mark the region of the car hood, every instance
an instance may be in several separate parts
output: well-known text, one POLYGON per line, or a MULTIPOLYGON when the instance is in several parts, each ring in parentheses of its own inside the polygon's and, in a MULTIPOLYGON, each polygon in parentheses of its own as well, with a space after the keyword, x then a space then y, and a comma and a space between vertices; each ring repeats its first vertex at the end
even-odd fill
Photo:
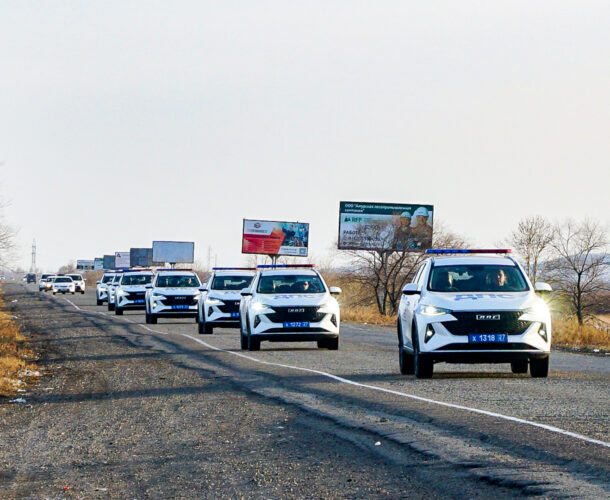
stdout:
POLYGON ((173 296, 189 296, 196 295, 200 291, 196 288, 154 288, 153 292, 160 295, 173 296))
POLYGON ((146 289, 144 285, 135 285, 131 286, 121 286, 121 289, 125 291, 126 292, 144 292, 146 289))
POLYGON ((528 291, 524 292, 511 292, 503 293, 497 292, 483 293, 429 293, 422 297, 421 303, 433 305, 455 311, 501 310, 518 310, 533 306, 538 303, 540 299, 531 292, 528 291))
POLYGON ((241 300, 241 291, 228 291, 212 290, 208 292, 206 299, 207 298, 213 298, 221 300, 241 300))
POLYGON ((295 305, 302 306, 318 306, 328 301, 329 295, 325 293, 321 293, 319 294, 280 294, 257 296, 257 300, 272 307, 275 306, 291 306, 295 305))

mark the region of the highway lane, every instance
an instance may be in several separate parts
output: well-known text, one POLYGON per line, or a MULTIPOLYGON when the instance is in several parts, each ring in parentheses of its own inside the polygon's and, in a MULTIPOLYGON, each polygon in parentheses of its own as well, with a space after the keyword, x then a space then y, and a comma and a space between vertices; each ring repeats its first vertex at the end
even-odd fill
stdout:
POLYGON ((156 325, 145 325, 143 314, 129 311, 121 318, 95 305, 94 294, 80 295, 51 298, 84 314, 104 315, 115 324, 114 331, 144 345, 185 354, 180 360, 184 365, 209 369, 232 378, 245 389, 307 410, 337 422, 346 428, 371 433, 371 446, 380 454, 405 446, 443 459, 454 466, 461 466, 471 474, 528 492, 562 496, 605 496, 609 491, 609 435, 608 412, 610 362, 609 358, 553 352, 551 376, 546 381, 512 374, 507 365, 437 365, 435 379, 424 381, 398 374, 394 329, 343 324, 341 349, 336 352, 315 349, 315 344, 264 344, 260 353, 240 352, 238 330, 220 328, 213 336, 199 336, 193 320, 162 320, 156 325), (534 424, 554 426, 558 431, 542 429, 534 424))

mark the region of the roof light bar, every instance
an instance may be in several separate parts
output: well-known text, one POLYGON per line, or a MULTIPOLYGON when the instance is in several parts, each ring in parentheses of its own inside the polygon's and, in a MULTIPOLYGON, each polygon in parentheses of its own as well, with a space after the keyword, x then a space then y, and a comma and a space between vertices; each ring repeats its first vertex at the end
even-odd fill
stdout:
POLYGON ((425 254, 505 254, 512 253, 512 249, 428 249, 425 254))
POLYGON ((256 270, 256 268, 248 267, 214 267, 211 269, 215 271, 224 270, 247 270, 252 271, 256 270))
POLYGON ((257 268, 260 269, 287 268, 311 268, 315 267, 315 264, 274 264, 270 265, 258 265, 257 268))

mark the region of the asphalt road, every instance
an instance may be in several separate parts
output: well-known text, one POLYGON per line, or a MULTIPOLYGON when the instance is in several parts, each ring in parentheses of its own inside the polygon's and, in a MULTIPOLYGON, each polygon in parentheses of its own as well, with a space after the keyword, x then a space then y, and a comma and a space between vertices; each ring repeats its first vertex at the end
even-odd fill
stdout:
MULTIPOLYGON (((230 381, 235 391, 256 395, 282 408, 303 412, 324 427, 324 432, 351 443, 385 464, 410 464, 417 477, 434 489, 433 496, 456 496, 456 477, 466 496, 473 496, 479 487, 481 496, 505 497, 527 495, 545 497, 606 498, 610 493, 610 357, 552 352, 551 373, 548 379, 533 379, 526 375, 513 375, 508 365, 436 365, 434 379, 421 380, 399 374, 395 329, 349 324, 342 324, 340 351, 317 350, 314 343, 263 343, 261 352, 244 352, 239 349, 239 332, 235 329, 217 329, 213 335, 198 335, 194 320, 160 319, 158 325, 146 325, 141 312, 127 312, 122 317, 95 305, 93 290, 84 295, 46 296, 41 302, 72 321, 92 321, 114 338, 125 339, 149 352, 167 353, 181 370, 203 371, 230 381), (414 456, 433 462, 427 480, 425 463, 414 463, 414 456)), ((363 489, 340 493, 335 496, 377 496, 363 489)), ((148 362, 147 356, 130 361, 135 365, 148 362)), ((385 490, 379 496, 397 496, 395 491, 385 490)), ((417 496, 415 488, 403 496, 417 496)), ((295 496, 310 497, 303 491, 295 496)))

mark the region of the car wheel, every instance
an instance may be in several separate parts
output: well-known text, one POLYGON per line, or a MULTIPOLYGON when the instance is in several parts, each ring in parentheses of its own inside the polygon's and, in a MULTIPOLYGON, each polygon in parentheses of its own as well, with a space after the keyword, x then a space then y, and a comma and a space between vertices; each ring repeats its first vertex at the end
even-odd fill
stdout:
POLYGON ((207 322, 203 322, 203 328, 204 332, 203 333, 208 335, 213 334, 213 326, 209 325, 207 322))
POLYGON ((102 304, 104 303, 103 300, 97 299, 97 301, 96 301, 98 306, 104 305, 102 304))
POLYGON ((527 360, 521 360, 517 361, 511 362, 511 369, 512 373, 517 374, 522 374, 527 373, 528 369, 528 364, 527 360))
POLYGON ((123 309, 117 306, 115 306, 115 315, 123 315, 123 309))
POLYGON ((550 356, 542 359, 530 359, 530 373, 533 378, 544 378, 548 376, 549 370, 549 366, 550 356))
POLYGON ((115 304, 110 304, 112 303, 108 302, 108 311, 114 311, 115 309, 115 304))
POLYGON ((248 350, 251 351, 259 351, 260 349, 260 341, 259 339, 255 339, 252 335, 249 335, 247 339, 248 343, 248 350))
POLYGON ((56 295, 56 292, 55 291, 51 292, 54 294, 52 295, 56 295))
POLYGON ((240 346, 241 350, 247 350, 248 348, 248 337, 242 332, 240 332, 240 346))
POLYGON ((145 322, 146 324, 150 324, 150 316, 148 312, 146 310, 145 315, 145 322))
POLYGON ((81 294, 85 294, 85 291, 81 291, 81 294))
POLYGON ((200 334, 204 334, 204 327, 203 323, 198 321, 198 333, 200 334))
POLYGON ((76 292, 71 292, 72 295, 76 294, 74 293, 76 292))
POLYGON ((150 323, 153 324, 157 324, 157 316, 153 314, 151 314, 149 315, 150 319, 150 323))
POLYGON ((413 355, 407 352, 404 348, 402 337, 402 329, 400 319, 397 323, 397 327, 399 346, 399 365, 400 373, 404 375, 410 375, 414 374, 414 360, 413 355))
POLYGON ((423 379, 431 378, 433 374, 433 361, 429 358, 421 354, 419 350, 419 342, 416 325, 414 323, 413 330, 415 333, 412 338, 414 349, 413 364, 414 362, 414 373, 416 378, 423 379))

